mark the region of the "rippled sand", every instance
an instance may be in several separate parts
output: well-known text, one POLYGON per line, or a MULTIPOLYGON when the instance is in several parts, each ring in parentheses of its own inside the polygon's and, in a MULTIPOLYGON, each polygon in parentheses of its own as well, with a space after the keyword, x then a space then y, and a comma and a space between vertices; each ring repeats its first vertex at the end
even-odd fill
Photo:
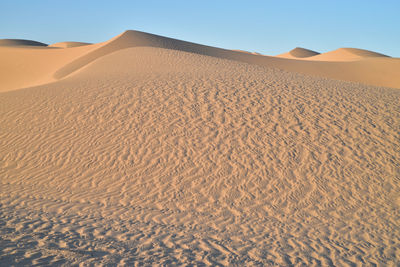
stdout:
MULTIPOLYGON (((260 64, 252 64, 181 50, 150 46, 121 47, 110 52, 99 52, 104 43, 71 48, 69 59, 64 62, 54 56, 60 78, 43 85, 0 93, 0 265, 108 264, 113 265, 235 265, 239 266, 292 265, 397 265, 400 258, 400 90, 335 80, 291 72, 260 64)), ((50 71, 42 69, 43 75, 50 71)))

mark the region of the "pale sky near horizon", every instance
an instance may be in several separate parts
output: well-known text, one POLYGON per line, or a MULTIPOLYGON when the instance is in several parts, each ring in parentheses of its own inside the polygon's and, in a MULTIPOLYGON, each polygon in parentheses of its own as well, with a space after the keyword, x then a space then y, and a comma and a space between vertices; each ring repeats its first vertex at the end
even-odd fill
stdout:
POLYGON ((370 50, 400 58, 400 0, 375 0, 299 1, 227 1, 223 0, 207 1, 172 0, 168 1, 155 0, 139 1, 120 1, 36 0, 0 0, 0 38, 25 39, 35 40, 49 44, 64 41, 103 42, 129 29, 138 30, 197 43, 230 49, 239 49, 257 52, 268 55, 274 55, 286 52, 296 47, 302 47, 321 52, 325 52, 342 47, 352 47, 370 50))

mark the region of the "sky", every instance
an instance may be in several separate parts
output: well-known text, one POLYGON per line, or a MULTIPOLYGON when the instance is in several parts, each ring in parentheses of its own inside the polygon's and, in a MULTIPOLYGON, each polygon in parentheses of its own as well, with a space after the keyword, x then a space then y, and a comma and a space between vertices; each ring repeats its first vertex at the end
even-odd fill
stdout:
POLYGON ((0 0, 0 38, 27 39, 43 42, 49 44, 64 41, 99 42, 105 41, 129 29, 142 31, 197 43, 229 49, 238 49, 270 55, 274 55, 286 52, 296 47, 302 47, 321 52, 326 52, 342 47, 352 47, 370 50, 400 58, 400 0, 321 0, 317 1, 297 0, 232 1, 218 0, 169 0, 112 1, 94 0, 0 0))

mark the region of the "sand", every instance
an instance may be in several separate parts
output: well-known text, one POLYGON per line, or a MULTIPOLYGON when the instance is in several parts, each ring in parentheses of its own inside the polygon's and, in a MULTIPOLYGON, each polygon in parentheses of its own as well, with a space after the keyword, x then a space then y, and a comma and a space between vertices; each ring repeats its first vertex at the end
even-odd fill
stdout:
MULTIPOLYGON (((20 66, 39 64, 40 56, 49 63, 37 72, 44 84, 16 90, 12 78, 1 84, 0 110, 0 265, 182 265, 232 266, 307 265, 343 266, 348 265, 397 265, 400 258, 400 89, 372 85, 368 79, 355 83, 291 71, 261 62, 283 62, 287 65, 327 63, 260 56, 203 46, 137 32, 127 32, 107 42, 70 48, 8 48, 7 58, 31 57, 20 66)), ((363 71, 397 66, 397 58, 373 58, 351 61, 363 71)), ((28 74, 13 65, 5 69, 27 83, 38 83, 28 74)), ((377 73, 375 83, 391 83, 377 73)))

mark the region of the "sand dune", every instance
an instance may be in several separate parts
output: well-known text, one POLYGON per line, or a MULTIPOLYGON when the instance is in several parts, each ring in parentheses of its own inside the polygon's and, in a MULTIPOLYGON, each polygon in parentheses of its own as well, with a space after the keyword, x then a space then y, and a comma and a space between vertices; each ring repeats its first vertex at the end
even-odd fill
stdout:
POLYGON ((78 42, 73 42, 69 41, 71 42, 60 42, 49 45, 49 47, 68 48, 89 45, 92 43, 78 42))
POLYGON ((297 59, 308 58, 317 55, 319 55, 319 53, 308 49, 297 47, 286 53, 278 55, 276 56, 279 57, 293 59, 297 59))
POLYGON ((380 53, 375 52, 362 49, 352 48, 340 48, 336 50, 320 54, 320 53, 310 50, 298 47, 288 52, 276 56, 276 57, 292 59, 305 60, 309 61, 313 60, 320 61, 335 62, 358 61, 363 59, 372 58, 388 58, 388 56, 380 53))
POLYGON ((371 51, 361 49, 351 48, 341 48, 336 50, 314 56, 308 59, 314 60, 329 61, 353 61, 368 58, 387 58, 388 56, 378 53, 371 51))
POLYGON ((291 60, 284 58, 257 55, 207 46, 174 39, 156 35, 135 31, 127 31, 107 42, 97 49, 71 62, 55 72, 54 76, 57 80, 63 78, 93 61, 101 57, 119 50, 131 47, 139 47, 141 46, 162 48, 176 50, 243 62, 282 69, 317 76, 349 81, 360 82, 373 85, 393 87, 400 88, 400 77, 397 72, 400 68, 400 60, 387 58, 374 61, 356 62, 337 62, 326 62, 322 61, 308 62, 297 60, 291 60))
POLYGON ((40 42, 30 40, 16 39, 0 39, 0 46, 12 46, 10 47, 17 46, 46 46, 48 45, 40 42))
MULTIPOLYGON (((35 50, 10 50, 10 47, 0 47, 0 58, 5 59, 0 62, 1 75, 4 81, 0 86, 0 91, 5 91, 52 82, 62 79, 90 63, 104 56, 126 48, 135 47, 155 47, 176 50, 248 63, 316 76, 348 81, 358 82, 371 85, 400 88, 400 78, 398 74, 400 67, 400 60, 396 58, 383 57, 376 53, 355 49, 340 49, 329 56, 329 53, 305 58, 298 57, 294 59, 258 55, 244 52, 222 49, 188 42, 151 34, 135 31, 127 31, 106 42, 77 47, 63 51, 55 51, 49 48, 39 52, 35 50), (22 70, 26 75, 20 76, 22 70), (329 57, 331 61, 323 60, 329 57), (17 75, 20 79, 14 79, 17 75)), ((306 54, 304 50, 297 49, 295 53, 300 56, 306 54)))
POLYGON ((235 49, 237 50, 232 50, 232 51, 245 53, 249 54, 258 55, 262 55, 262 54, 257 52, 253 52, 242 50, 241 50, 235 49))
POLYGON ((133 47, 153 47, 169 49, 193 53, 215 57, 246 61, 253 55, 236 51, 228 50, 202 45, 157 35, 136 31, 127 31, 106 42, 97 49, 73 61, 62 68, 55 73, 55 77, 58 79, 65 77, 77 70, 101 57, 122 49, 133 47))
MULTIPOLYGON (((133 265, 266 266, 317 265, 330 266, 361 265, 394 266, 400 261, 400 123, 400 90, 336 80, 277 69, 278 64, 291 68, 325 66, 325 71, 345 66, 354 66, 362 75, 371 69, 396 68, 398 60, 390 58, 368 58, 353 62, 318 62, 265 57, 234 52, 136 32, 127 32, 105 43, 64 49, 49 48, 33 49, 2 48, 0 57, 21 58, 20 65, 31 62, 30 71, 39 65, 39 58, 50 60, 37 73, 38 77, 60 76, 49 84, 0 93, 0 252, 0 266, 27 265, 133 265)), ((14 79, 28 79, 22 70, 14 79)))

